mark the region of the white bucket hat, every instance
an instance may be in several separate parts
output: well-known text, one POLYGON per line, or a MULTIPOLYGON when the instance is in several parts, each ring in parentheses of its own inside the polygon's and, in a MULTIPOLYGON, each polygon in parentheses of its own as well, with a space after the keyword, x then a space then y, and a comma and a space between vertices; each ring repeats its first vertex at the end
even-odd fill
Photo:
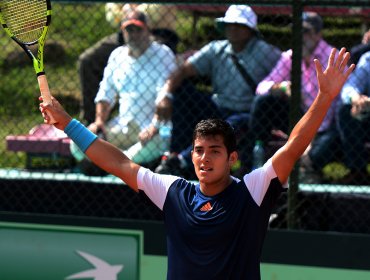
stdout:
POLYGON ((234 23, 248 26, 248 27, 257 32, 258 32, 257 23, 257 17, 256 13, 252 10, 250 6, 244 5, 231 5, 227 10, 224 17, 218 18, 216 19, 216 23, 218 28, 223 29, 224 25, 225 24, 230 23, 234 23))

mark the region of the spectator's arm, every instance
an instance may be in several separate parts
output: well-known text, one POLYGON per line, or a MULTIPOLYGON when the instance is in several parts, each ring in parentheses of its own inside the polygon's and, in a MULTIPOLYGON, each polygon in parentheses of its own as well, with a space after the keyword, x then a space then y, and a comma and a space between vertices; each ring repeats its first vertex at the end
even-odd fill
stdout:
POLYGON ((291 59, 292 53, 290 49, 289 51, 282 53, 281 57, 272 70, 269 75, 264 78, 258 85, 256 90, 256 94, 262 95, 268 93, 269 91, 275 84, 280 83, 284 81, 290 81, 291 59))
POLYGON ((106 67, 105 67, 102 81, 100 82, 99 89, 94 101, 96 105, 95 121, 88 128, 96 134, 100 128, 105 133, 104 125, 110 115, 111 109, 114 105, 116 101, 117 93, 113 79, 114 71, 119 67, 116 63, 116 57, 119 56, 122 50, 121 48, 117 48, 112 52, 110 56, 106 67))
POLYGON ((341 94, 341 99, 344 104, 350 104, 354 101, 359 99, 361 94, 365 94, 367 88, 370 88, 369 84, 370 82, 369 78, 370 76, 370 52, 363 54, 360 59, 353 73, 343 87, 341 94))
POLYGON ((172 94, 181 86, 182 82, 186 79, 197 75, 197 72, 193 65, 187 61, 185 61, 181 66, 170 75, 163 88, 162 87, 161 96, 159 97, 165 98, 168 93, 172 94))
POLYGON ((90 124, 88 128, 93 132, 96 133, 100 130, 102 130, 104 134, 105 132, 105 124, 110 114, 111 108, 109 103, 105 101, 99 101, 96 105, 96 110, 95 121, 91 124, 90 124))
POLYGON ((159 94, 156 101, 156 115, 155 117, 159 120, 170 120, 172 113, 172 104, 173 94, 181 85, 183 81, 187 78, 192 77, 197 75, 195 68, 190 63, 186 62, 172 73, 159 94))

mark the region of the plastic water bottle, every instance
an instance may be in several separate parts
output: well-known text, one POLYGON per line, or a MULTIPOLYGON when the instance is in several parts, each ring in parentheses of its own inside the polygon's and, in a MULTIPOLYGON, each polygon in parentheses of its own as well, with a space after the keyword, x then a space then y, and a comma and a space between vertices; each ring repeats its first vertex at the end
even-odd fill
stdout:
POLYGON ((265 153, 263 145, 263 143, 261 140, 257 140, 253 149, 253 170, 258 168, 262 166, 265 162, 265 153))
POLYGON ((169 121, 161 123, 161 124, 159 128, 159 134, 161 138, 162 141, 161 146, 162 152, 164 152, 169 151, 171 139, 172 129, 172 123, 169 121))

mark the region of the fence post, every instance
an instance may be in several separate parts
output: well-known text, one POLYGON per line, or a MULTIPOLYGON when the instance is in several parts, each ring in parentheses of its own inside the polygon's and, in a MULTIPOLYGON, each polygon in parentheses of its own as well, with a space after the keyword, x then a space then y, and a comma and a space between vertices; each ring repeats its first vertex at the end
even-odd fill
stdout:
MULTIPOLYGON (((303 7, 302 0, 297 0, 292 3, 292 8, 293 12, 292 19, 292 48, 293 52, 292 57, 292 67, 291 72, 292 92, 290 102, 290 111, 289 115, 290 127, 290 132, 301 116, 300 110, 301 106, 301 72, 302 50, 302 17, 303 7)), ((289 179, 288 202, 287 220, 288 228, 291 229, 296 228, 297 222, 296 216, 294 212, 297 207, 297 195, 299 183, 299 163, 297 163, 292 172, 289 179)))

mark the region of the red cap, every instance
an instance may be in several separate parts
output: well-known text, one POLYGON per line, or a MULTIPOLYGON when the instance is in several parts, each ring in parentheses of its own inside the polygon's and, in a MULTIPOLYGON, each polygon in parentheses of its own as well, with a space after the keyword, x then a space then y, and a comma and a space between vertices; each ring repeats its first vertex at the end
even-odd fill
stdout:
POLYGON ((124 29, 128 26, 130 25, 134 25, 139 27, 142 28, 146 28, 147 26, 147 19, 145 14, 141 12, 137 11, 132 11, 134 12, 129 13, 126 18, 122 21, 121 28, 124 29))

